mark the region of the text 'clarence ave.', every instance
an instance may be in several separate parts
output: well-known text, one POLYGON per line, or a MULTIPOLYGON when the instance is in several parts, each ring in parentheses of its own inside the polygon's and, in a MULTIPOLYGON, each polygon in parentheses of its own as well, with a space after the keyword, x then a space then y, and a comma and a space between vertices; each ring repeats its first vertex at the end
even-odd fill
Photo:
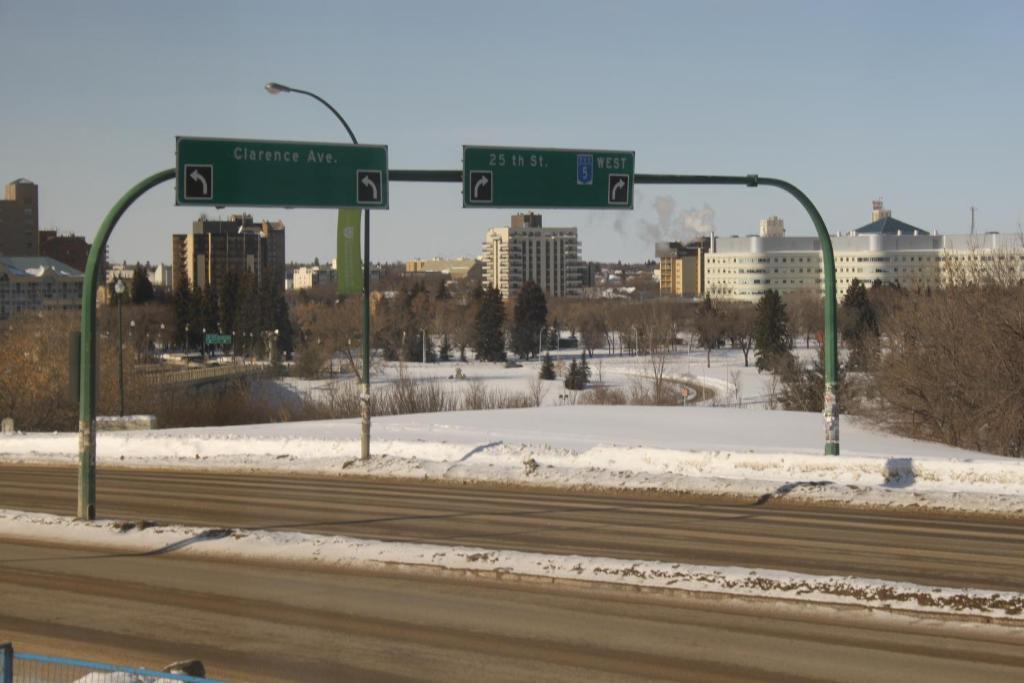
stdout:
MULTIPOLYGON (((293 150, 273 150, 255 149, 240 145, 233 148, 233 158, 239 161, 299 163, 304 160, 302 152, 293 150)), ((335 164, 339 162, 331 152, 320 152, 310 148, 305 156, 305 163, 335 164)))

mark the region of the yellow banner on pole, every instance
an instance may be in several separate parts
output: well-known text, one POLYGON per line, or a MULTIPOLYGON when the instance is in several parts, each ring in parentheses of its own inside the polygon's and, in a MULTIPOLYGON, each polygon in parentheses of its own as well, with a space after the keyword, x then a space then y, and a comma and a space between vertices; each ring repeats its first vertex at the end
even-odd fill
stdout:
POLYGON ((355 294, 360 292, 362 288, 362 267, 360 251, 360 220, 362 209, 339 209, 337 225, 337 285, 339 294, 355 294))

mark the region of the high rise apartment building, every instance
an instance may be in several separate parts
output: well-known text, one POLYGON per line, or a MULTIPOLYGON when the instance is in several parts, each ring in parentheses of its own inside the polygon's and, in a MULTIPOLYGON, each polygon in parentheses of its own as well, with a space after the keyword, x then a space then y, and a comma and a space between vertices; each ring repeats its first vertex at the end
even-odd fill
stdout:
POLYGON ((580 296, 582 292, 582 281, 584 265, 581 260, 581 248, 576 227, 543 228, 541 214, 513 214, 510 226, 492 228, 487 232, 481 257, 483 264, 483 281, 485 286, 491 286, 499 290, 505 299, 515 297, 525 282, 532 281, 542 288, 548 297, 580 296))
POLYGON ((229 272, 254 274, 258 281, 268 276, 275 285, 283 288, 285 275, 285 227, 283 222, 255 221, 250 214, 230 215, 229 220, 211 220, 204 216, 195 221, 191 233, 172 235, 172 281, 174 288, 185 282, 192 288, 204 289, 209 286, 217 286, 229 272))
MULTIPOLYGON (((60 233, 56 230, 40 230, 39 235, 39 255, 50 258, 70 266, 74 269, 82 272, 86 270, 91 244, 82 236, 60 233)), ((106 257, 106 248, 100 263, 100 272, 104 272, 106 257)))
POLYGON ((39 256, 38 186, 27 179, 21 178, 5 185, 3 198, 0 202, 0 256, 39 256))
POLYGON ((693 297, 701 296, 704 291, 704 255, 708 251, 711 240, 705 237, 688 243, 672 242, 656 244, 655 254, 659 261, 659 270, 660 294, 693 297))

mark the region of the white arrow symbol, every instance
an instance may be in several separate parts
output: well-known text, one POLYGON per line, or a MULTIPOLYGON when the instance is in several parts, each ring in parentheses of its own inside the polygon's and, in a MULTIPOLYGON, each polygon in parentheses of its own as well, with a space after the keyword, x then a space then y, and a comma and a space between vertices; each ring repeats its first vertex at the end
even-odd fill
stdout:
POLYGON ((361 181, 363 185, 372 189, 373 195, 373 199, 375 202, 378 198, 378 189, 375 183, 371 180, 369 175, 364 175, 361 181))
POLYGON ((625 187, 625 180, 619 179, 612 188, 611 195, 611 199, 614 200, 617 192, 621 189, 625 187))
POLYGON ((480 190, 488 184, 488 179, 486 175, 482 175, 477 181, 474 185, 473 191, 473 195, 474 199, 479 198, 480 190))
POLYGON ((204 176, 196 169, 194 169, 189 176, 193 181, 201 183, 203 188, 202 192, 203 196, 209 194, 208 189, 208 185, 206 180, 204 176))

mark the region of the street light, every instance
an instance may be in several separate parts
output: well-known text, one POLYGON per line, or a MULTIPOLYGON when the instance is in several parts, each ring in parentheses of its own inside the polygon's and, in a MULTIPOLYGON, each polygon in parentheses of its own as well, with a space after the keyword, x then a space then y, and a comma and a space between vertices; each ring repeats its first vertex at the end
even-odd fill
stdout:
POLYGON ((269 82, 264 86, 268 93, 275 95, 281 93, 287 93, 292 92, 292 89, 284 85, 273 82, 269 82))
MULTIPOLYGON (((364 213, 363 268, 363 319, 362 352, 363 368, 360 400, 361 410, 361 460, 368 460, 370 456, 370 308, 369 300, 370 294, 370 212, 367 208, 364 213)), ((356 137, 347 123, 338 111, 324 99, 312 92, 291 87, 275 82, 268 82, 265 86, 266 91, 273 96, 282 93, 297 93, 311 97, 327 107, 343 126, 348 134, 353 144, 358 144, 356 137)))
POLYGON ((117 300, 118 308, 118 371, 119 393, 120 400, 119 409, 120 416, 124 417, 124 384, 123 361, 123 351, 124 347, 123 340, 122 299, 126 288, 121 278, 115 280, 114 289, 117 300))

